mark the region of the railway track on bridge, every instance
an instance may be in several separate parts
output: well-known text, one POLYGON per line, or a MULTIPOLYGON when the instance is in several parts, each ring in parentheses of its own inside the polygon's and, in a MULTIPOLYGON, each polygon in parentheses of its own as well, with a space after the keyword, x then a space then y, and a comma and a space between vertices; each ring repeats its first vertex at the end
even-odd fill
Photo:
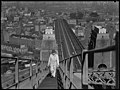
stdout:
MULTIPOLYGON (((59 36, 56 36, 60 38, 58 39, 57 37, 59 44, 63 45, 62 46, 63 54, 64 58, 68 58, 74 55, 81 54, 83 49, 84 49, 83 45, 78 41, 77 37, 76 37, 71 29, 65 20, 61 19, 57 21, 56 21, 58 25, 58 27, 56 24, 58 33, 59 34, 55 33, 59 36)), ((75 68, 79 68, 80 70, 81 66, 82 58, 80 57, 75 57, 74 60, 74 64, 75 68)))

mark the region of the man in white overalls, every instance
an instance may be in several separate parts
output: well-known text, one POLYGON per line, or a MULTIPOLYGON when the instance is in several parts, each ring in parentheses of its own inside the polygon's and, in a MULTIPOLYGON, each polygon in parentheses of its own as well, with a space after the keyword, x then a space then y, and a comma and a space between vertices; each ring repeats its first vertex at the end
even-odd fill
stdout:
POLYGON ((55 50, 52 50, 52 54, 51 52, 48 62, 48 68, 50 65, 50 70, 52 77, 55 77, 56 73, 56 69, 59 65, 59 59, 58 55, 55 50))

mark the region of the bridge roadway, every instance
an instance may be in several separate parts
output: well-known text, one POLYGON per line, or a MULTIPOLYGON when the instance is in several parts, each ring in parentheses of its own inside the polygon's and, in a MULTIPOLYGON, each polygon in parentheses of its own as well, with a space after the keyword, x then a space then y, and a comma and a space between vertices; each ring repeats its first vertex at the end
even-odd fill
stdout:
MULTIPOLYGON (((59 51, 61 51, 62 54, 61 55, 63 56, 62 60, 66 58, 68 58, 74 55, 81 54, 83 49, 84 49, 83 45, 78 41, 78 39, 73 32, 67 23, 67 21, 63 19, 58 19, 58 21, 57 19, 55 23, 56 29, 55 27, 56 31, 55 29, 56 35, 56 39, 58 43, 59 47, 58 45, 59 51)), ((81 57, 75 57, 73 61, 75 62, 73 62, 75 67, 75 68, 80 69, 81 68, 80 64, 81 66, 81 59, 82 61, 81 57)), ((68 62, 69 64, 69 59, 68 62)))

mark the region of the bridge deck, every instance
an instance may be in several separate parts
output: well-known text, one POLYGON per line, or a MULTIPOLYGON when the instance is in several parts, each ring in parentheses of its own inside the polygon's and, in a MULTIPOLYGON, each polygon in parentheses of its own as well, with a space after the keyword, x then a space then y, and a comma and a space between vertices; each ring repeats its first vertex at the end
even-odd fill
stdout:
POLYGON ((48 74, 46 77, 38 87, 38 89, 57 89, 57 78, 55 77, 56 78, 51 78, 48 74))

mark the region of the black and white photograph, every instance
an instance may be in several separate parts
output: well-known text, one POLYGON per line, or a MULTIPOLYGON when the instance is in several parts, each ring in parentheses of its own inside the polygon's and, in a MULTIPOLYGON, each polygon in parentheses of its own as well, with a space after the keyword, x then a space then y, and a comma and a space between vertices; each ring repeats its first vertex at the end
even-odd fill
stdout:
POLYGON ((1 1, 1 89, 119 89, 119 84, 120 86, 119 79, 119 41, 119 1, 19 1, 1 1))

